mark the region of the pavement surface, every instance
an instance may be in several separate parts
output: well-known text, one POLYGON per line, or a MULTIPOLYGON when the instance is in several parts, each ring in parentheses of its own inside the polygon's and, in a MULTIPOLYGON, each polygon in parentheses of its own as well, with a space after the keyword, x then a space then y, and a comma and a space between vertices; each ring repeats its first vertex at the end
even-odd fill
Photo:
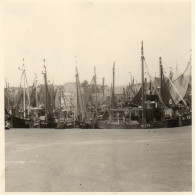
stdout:
POLYGON ((8 192, 106 192, 153 192, 167 192, 192 191, 192 148, 191 127, 181 127, 181 128, 137 130, 109 130, 91 129, 93 130, 75 129, 66 129, 62 130, 52 129, 11 129, 5 131, 6 166, 5 175, 5 191, 8 192))

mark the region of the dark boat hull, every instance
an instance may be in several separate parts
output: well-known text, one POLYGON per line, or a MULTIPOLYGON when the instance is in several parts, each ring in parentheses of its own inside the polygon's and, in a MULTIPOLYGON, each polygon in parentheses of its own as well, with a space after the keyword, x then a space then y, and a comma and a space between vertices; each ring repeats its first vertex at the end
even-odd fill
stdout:
POLYGON ((56 128, 57 126, 57 122, 53 121, 40 121, 40 128, 56 128))
POLYGON ((191 117, 192 119, 191 115, 183 115, 182 118, 182 126, 187 126, 192 125, 192 122, 191 117))
POLYGON ((30 128, 31 125, 31 121, 28 119, 24 119, 17 117, 13 116, 12 119, 12 127, 15 128, 30 128))
POLYGON ((136 125, 122 124, 123 123, 119 124, 113 123, 109 123, 102 121, 98 121, 96 124, 97 128, 100 129, 139 129, 140 127, 140 125, 136 125))
POLYGON ((63 129, 70 128, 74 127, 74 121, 67 122, 65 121, 63 122, 58 122, 56 129, 63 129))
POLYGON ((97 128, 102 129, 143 129, 160 128, 168 128, 177 127, 179 126, 178 119, 169 119, 171 120, 167 120, 152 122, 144 124, 130 124, 118 123, 120 124, 114 123, 110 123, 103 121, 98 121, 96 125, 97 125, 97 128))

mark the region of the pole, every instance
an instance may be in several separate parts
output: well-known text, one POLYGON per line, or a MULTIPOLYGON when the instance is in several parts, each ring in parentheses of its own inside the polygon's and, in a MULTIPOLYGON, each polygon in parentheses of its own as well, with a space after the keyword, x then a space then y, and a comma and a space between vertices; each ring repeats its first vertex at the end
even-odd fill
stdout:
POLYGON ((143 40, 142 42, 141 53, 141 57, 142 71, 142 110, 143 108, 142 115, 142 122, 145 123, 145 104, 144 103, 145 97, 144 93, 145 89, 144 82, 144 59, 143 44, 143 40))
MULTIPOLYGON (((6 82, 6 88, 9 94, 9 90, 7 80, 6 82)), ((8 109, 10 107, 9 102, 9 95, 8 98, 8 109)))
POLYGON ((131 86, 130 88, 130 81, 129 83, 129 101, 130 103, 131 95, 130 97, 131 91, 130 93, 131 89, 130 91, 131 86))
POLYGON ((94 76, 95 90, 95 97, 96 111, 96 117, 97 115, 97 95, 96 84, 97 84, 96 81, 97 83, 96 76, 96 67, 94 67, 94 76))
POLYGON ((38 106, 38 99, 37 86, 37 76, 36 74, 35 87, 35 95, 36 101, 35 102, 37 108, 38 106))
POLYGON ((45 69, 43 74, 44 74, 45 88, 45 108, 47 112, 48 104, 48 100, 47 102, 48 99, 47 94, 48 96, 47 91, 47 75, 45 63, 45 59, 43 59, 44 65, 44 69, 45 69))
POLYGON ((27 107, 28 116, 29 118, 30 109, 29 111, 30 105, 30 97, 28 88, 28 84, 26 75, 26 71, 24 75, 24 77, 27 85, 26 94, 27 92, 28 102, 28 109, 27 107))
POLYGON ((61 108, 61 97, 62 93, 61 95, 62 91, 60 87, 60 110, 61 108))
POLYGON ((164 91, 163 86, 163 79, 162 81, 163 73, 162 63, 162 59, 160 56, 159 58, 160 72, 160 81, 161 89, 160 87, 161 92, 161 96, 163 101, 164 101, 163 94, 163 89, 164 91))
POLYGON ((104 84, 105 78, 102 78, 103 86, 102 85, 103 95, 103 99, 102 97, 104 103, 104 84))
POLYGON ((76 125, 75 118, 75 111, 73 111, 74 117, 74 129, 76 126, 75 123, 76 125))
POLYGON ((24 83, 23 90, 23 103, 24 115, 24 119, 26 116, 25 109, 26 111, 25 104, 25 75, 24 62, 24 58, 23 61, 23 83, 24 81, 23 85, 24 83))
POLYGON ((131 72, 129 72, 130 76, 129 89, 129 102, 130 100, 130 89, 132 86, 132 77, 131 72))
POLYGON ((76 88, 77 94, 76 92, 77 96, 77 102, 76 115, 78 119, 79 113, 79 101, 78 97, 79 99, 78 94, 78 75, 77 66, 76 68, 76 88))
POLYGON ((115 94, 115 88, 114 90, 115 86, 115 62, 113 62, 113 81, 112 94, 112 107, 116 106, 115 105, 115 96, 114 98, 115 94))

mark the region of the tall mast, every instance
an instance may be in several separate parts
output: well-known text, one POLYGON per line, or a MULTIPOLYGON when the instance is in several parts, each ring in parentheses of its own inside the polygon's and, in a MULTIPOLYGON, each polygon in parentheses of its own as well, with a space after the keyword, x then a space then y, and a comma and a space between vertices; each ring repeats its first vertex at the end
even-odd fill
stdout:
POLYGON ((79 109, 80 111, 79 106, 79 96, 78 92, 79 94, 78 89, 78 83, 79 85, 78 81, 78 77, 77 62, 77 56, 75 56, 75 69, 76 75, 75 73, 76 81, 76 101, 77 105, 76 108, 76 115, 78 120, 79 112, 80 112, 79 109))
POLYGON ((162 65, 162 59, 160 56, 159 58, 160 72, 160 82, 161 88, 160 86, 161 92, 161 96, 163 101, 164 101, 163 96, 163 83, 162 78, 163 74, 162 65))
POLYGON ((78 72, 77 67, 75 68, 76 72, 76 76, 75 74, 76 80, 76 88, 77 94, 76 92, 77 95, 77 99, 76 97, 77 102, 76 115, 78 117, 80 113, 79 102, 79 93, 78 84, 79 86, 78 79, 78 72))
POLYGON ((112 107, 112 101, 113 97, 112 99, 113 95, 112 87, 112 83, 111 81, 110 92, 110 103, 112 107))
POLYGON ((25 102, 25 74, 24 61, 24 57, 23 59, 23 66, 24 78, 23 83, 24 81, 23 85, 24 83, 23 90, 23 100, 24 114, 24 119, 26 116, 25 109, 26 111, 25 102))
POLYGON ((144 105, 145 98, 145 94, 143 93, 145 93, 144 78, 144 59, 143 44, 143 40, 142 42, 141 53, 141 57, 142 71, 142 110, 143 108, 142 115, 142 122, 145 122, 145 103, 144 105))
POLYGON ((115 93, 114 89, 115 87, 115 77, 114 79, 115 75, 115 62, 113 62, 113 97, 115 93))
POLYGON ((80 116, 81 113, 82 121, 86 119, 86 109, 85 105, 81 92, 80 84, 79 79, 77 68, 76 69, 76 78, 77 94, 77 116, 80 116))
POLYGON ((45 108, 47 111, 48 105, 48 100, 47 87, 47 73, 45 63, 45 59, 43 59, 44 65, 44 73, 43 71, 45 85, 45 108))
POLYGON ((94 67, 94 77, 95 91, 95 97, 96 111, 96 117, 97 115, 97 91, 96 87, 97 83, 96 76, 96 67, 94 67))
POLYGON ((60 87, 60 89, 60 110, 61 108, 61 103, 62 91, 60 87))
POLYGON ((19 67, 18 69, 22 71, 21 81, 20 85, 21 87, 22 80, 23 78, 23 112, 24 110, 23 115, 24 119, 26 116, 25 109, 26 111, 25 104, 25 70, 24 61, 24 57, 23 59, 23 64, 22 68, 19 67))
POLYGON ((114 98, 115 94, 115 90, 114 92, 115 88, 115 62, 113 62, 113 80, 112 93, 112 107, 116 106, 115 105, 115 96, 114 98))
POLYGON ((37 86, 37 74, 35 74, 35 96, 36 100, 35 102, 36 106, 35 104, 36 108, 38 105, 38 99, 37 86))
POLYGON ((105 78, 103 76, 102 81, 102 83, 103 87, 102 85, 103 95, 103 99, 102 97, 104 103, 104 84, 105 78))
POLYGON ((131 98, 130 93, 131 95, 131 92, 130 88, 131 90, 130 83, 129 81, 129 92, 128 90, 129 94, 129 102, 131 98))

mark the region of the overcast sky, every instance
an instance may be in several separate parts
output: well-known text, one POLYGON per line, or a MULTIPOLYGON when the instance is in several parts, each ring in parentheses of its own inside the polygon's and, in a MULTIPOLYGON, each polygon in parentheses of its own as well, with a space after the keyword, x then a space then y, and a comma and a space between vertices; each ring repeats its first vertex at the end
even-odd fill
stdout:
POLYGON ((191 33, 190 3, 103 3, 91 3, 59 4, 53 3, 38 4, 11 3, 5 5, 4 19, 5 77, 11 86, 19 86, 21 72, 17 68, 22 65, 22 59, 24 58, 26 68, 28 83, 32 85, 36 72, 38 77, 39 82, 43 84, 43 76, 41 72, 43 69, 43 59, 45 57, 48 74, 48 78, 56 84, 62 84, 75 81, 75 67, 76 63, 75 56, 77 56, 77 65, 81 82, 86 78, 89 82, 93 76, 94 66, 96 66, 97 80, 98 84, 102 82, 102 77, 105 77, 105 83, 109 86, 112 80, 112 65, 114 60, 116 63, 116 85, 125 85, 129 83, 131 73, 139 83, 141 76, 140 72, 141 70, 140 58, 141 52, 141 41, 144 40, 144 53, 146 61, 152 76, 159 75, 159 56, 162 56, 163 63, 166 72, 170 72, 168 67, 172 66, 174 71, 177 63, 179 75, 186 68, 189 57, 191 47, 191 33))

